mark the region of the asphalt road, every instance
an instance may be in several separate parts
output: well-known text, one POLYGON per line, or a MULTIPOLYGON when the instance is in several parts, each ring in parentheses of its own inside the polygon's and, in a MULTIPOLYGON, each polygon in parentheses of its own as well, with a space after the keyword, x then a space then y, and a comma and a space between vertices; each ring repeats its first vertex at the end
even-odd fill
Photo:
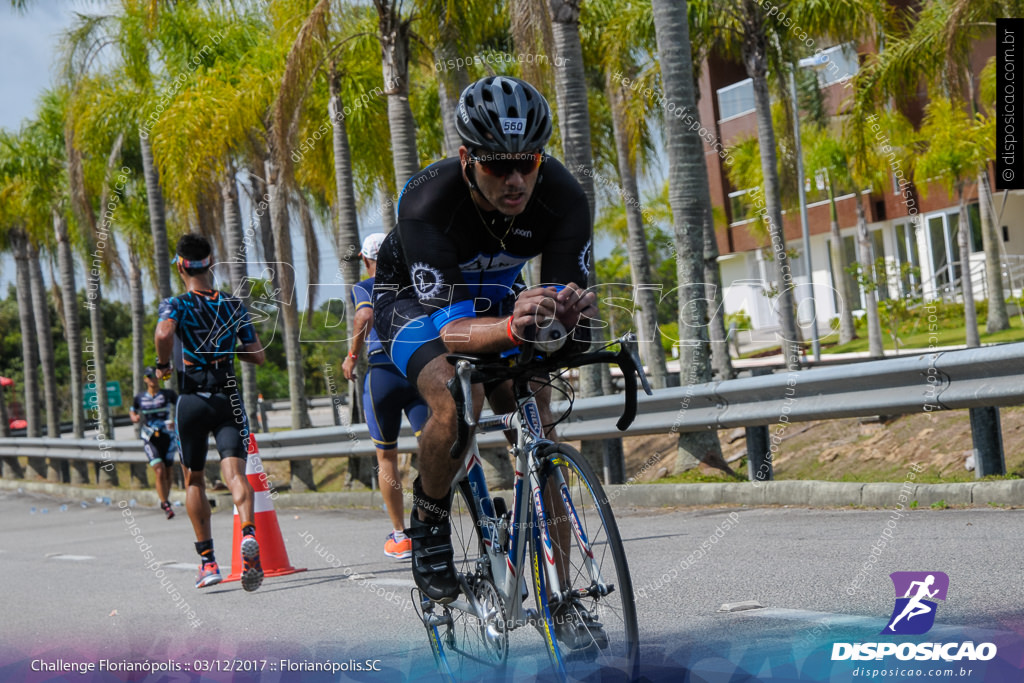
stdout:
MULTIPOLYGON (((291 563, 308 571, 266 580, 259 592, 246 594, 235 581, 199 591, 193 588, 196 561, 192 532, 183 508, 168 522, 159 510, 127 506, 129 502, 61 501, 41 496, 0 491, 0 680, 94 680, 31 672, 32 661, 148 660, 175 663, 243 659, 338 662, 376 660, 381 671, 355 677, 364 680, 433 680, 434 668, 426 636, 411 606, 409 565, 383 556, 382 547, 389 526, 383 513, 375 510, 278 511, 291 563), (149 567, 140 546, 150 546, 159 564, 149 567)), ((852 671, 863 662, 828 662, 833 643, 876 641, 894 606, 894 589, 888 575, 895 571, 937 571, 949 574, 949 591, 930 633, 913 639, 998 642, 1001 655, 969 680, 1024 680, 1024 545, 1024 511, 991 509, 909 511, 897 519, 892 511, 735 508, 617 510, 637 594, 643 671, 653 680, 727 681, 758 680, 860 680, 852 671), (722 604, 753 600, 764 609, 719 613, 722 604)), ((533 678, 546 665, 539 636, 525 627, 514 632, 510 679, 533 678)), ((230 563, 231 510, 216 512, 213 524, 218 559, 225 574, 230 563)), ((296 680, 300 678, 266 670, 259 676, 213 673, 201 680, 296 680)), ((306 676, 300 680, 339 680, 337 676, 306 676)), ((144 680, 199 680, 180 673, 181 677, 144 680)))

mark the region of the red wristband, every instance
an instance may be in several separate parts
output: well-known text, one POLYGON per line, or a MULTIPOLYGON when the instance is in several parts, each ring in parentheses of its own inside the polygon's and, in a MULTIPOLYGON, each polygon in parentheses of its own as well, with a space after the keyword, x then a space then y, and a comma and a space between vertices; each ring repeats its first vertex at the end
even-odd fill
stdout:
POLYGON ((348 354, 348 357, 353 359, 357 359, 357 356, 350 351, 348 354))
POLYGON ((513 316, 510 316, 508 320, 506 332, 510 340, 517 346, 521 345, 522 341, 517 338, 513 333, 512 328, 512 324, 513 316))

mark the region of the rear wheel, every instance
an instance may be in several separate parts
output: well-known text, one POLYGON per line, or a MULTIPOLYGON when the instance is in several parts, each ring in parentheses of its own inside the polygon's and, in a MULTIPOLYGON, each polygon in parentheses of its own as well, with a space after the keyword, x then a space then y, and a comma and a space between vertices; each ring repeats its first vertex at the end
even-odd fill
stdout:
POLYGON ((639 649, 637 620, 632 584, 622 543, 607 497, 594 471, 576 450, 564 444, 553 444, 543 451, 540 482, 545 519, 534 525, 531 547, 531 564, 539 614, 538 628, 545 639, 549 657, 559 677, 572 680, 628 681, 636 677, 639 649), (558 586, 549 578, 553 572, 558 578, 558 586))
MULTIPOLYGON (((421 602, 424 622, 439 671, 450 681, 475 680, 492 676, 503 666, 508 654, 508 638, 504 605, 490 578, 490 567, 478 525, 478 517, 467 480, 461 480, 453 496, 451 515, 452 530, 451 541, 453 547, 456 572, 465 579, 484 612, 483 617, 446 606, 421 602)), ((468 602, 468 596, 460 595, 459 601, 468 602)))

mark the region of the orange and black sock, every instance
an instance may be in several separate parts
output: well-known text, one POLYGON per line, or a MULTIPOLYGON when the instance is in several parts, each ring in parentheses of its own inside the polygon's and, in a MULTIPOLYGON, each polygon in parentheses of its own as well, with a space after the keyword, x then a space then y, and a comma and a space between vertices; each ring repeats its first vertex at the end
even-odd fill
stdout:
POLYGON ((251 524, 246 524, 242 526, 242 534, 243 538, 247 536, 255 536, 255 530, 254 525, 250 523, 251 524))
POLYGON ((213 543, 212 539, 208 539, 208 540, 196 542, 195 545, 196 550, 202 559, 200 563, 204 565, 206 564, 215 562, 214 556, 213 543))

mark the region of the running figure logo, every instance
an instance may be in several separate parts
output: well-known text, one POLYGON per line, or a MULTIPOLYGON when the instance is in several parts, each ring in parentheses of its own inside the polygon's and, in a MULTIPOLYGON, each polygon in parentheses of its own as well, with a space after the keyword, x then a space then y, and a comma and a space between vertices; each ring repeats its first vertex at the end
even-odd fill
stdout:
POLYGON ((890 575, 894 585, 896 597, 894 610, 887 625, 881 634, 889 634, 916 635, 926 633, 934 624, 937 604, 934 600, 945 600, 949 584, 949 578, 944 572, 895 572, 890 575))

